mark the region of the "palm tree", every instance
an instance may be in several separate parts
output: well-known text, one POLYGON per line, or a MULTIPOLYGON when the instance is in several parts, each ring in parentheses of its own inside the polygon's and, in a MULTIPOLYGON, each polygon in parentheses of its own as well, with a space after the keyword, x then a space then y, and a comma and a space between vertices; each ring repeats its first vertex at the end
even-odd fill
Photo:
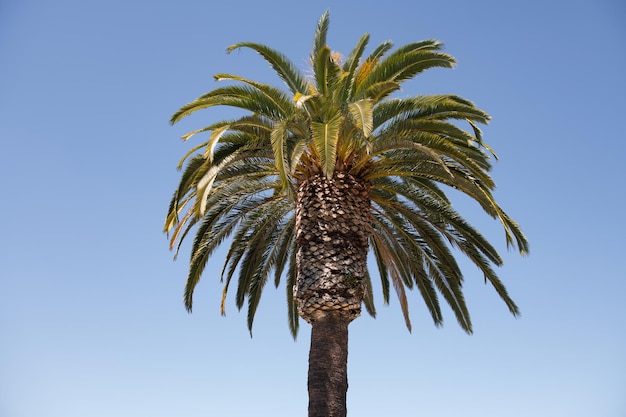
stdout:
POLYGON ((199 110, 215 106, 228 106, 244 110, 242 117, 215 123, 184 135, 183 140, 207 131, 207 140, 193 147, 180 161, 181 179, 169 206, 165 226, 176 254, 186 236, 195 229, 184 299, 185 307, 191 312, 193 292, 211 255, 228 238, 230 245, 221 275, 223 281, 222 314, 231 281, 237 276, 236 306, 241 309, 247 301, 247 321, 250 332, 263 288, 271 277, 277 287, 285 277, 290 329, 295 338, 300 317, 312 325, 308 383, 310 416, 346 416, 348 324, 361 314, 361 305, 375 317, 372 283, 366 264, 370 247, 376 261, 385 304, 389 301, 391 285, 397 293, 407 327, 411 330, 406 291, 417 287, 437 327, 444 322, 439 300, 440 295, 450 307, 462 329, 471 334, 472 325, 462 291, 463 277, 452 250, 469 258, 493 286, 514 316, 519 311, 492 267, 501 265, 503 260, 491 244, 454 209, 445 191, 453 188, 475 200, 486 213, 502 223, 507 243, 525 254, 529 247, 517 224, 498 206, 492 194, 494 183, 488 172, 493 151, 484 143, 478 125, 489 122, 489 116, 466 99, 453 95, 424 95, 393 99, 402 83, 433 67, 453 68, 455 61, 435 39, 412 43, 393 49, 392 43, 385 41, 364 58, 370 35, 364 34, 346 58, 332 51, 325 42, 330 18, 327 11, 317 23, 311 55, 311 76, 304 75, 286 56, 262 44, 247 42, 228 47, 229 52, 247 47, 263 57, 287 86, 287 91, 232 74, 215 74, 215 80, 228 82, 182 107, 170 118, 173 124, 199 110))

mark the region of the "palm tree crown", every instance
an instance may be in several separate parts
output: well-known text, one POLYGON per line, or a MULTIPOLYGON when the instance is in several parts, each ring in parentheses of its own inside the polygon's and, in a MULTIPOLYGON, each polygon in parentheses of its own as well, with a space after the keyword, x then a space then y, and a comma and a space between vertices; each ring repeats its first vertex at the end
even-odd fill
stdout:
MULTIPOLYGON (((438 298, 443 297, 466 332, 473 330, 462 292, 463 277, 452 250, 458 251, 472 261, 516 316, 519 311, 492 267, 502 265, 502 259, 492 245, 453 208, 444 187, 453 188, 475 200, 488 215, 502 222, 507 244, 517 247, 522 254, 528 252, 528 243, 517 224, 502 210, 493 197, 494 183, 490 175, 492 151, 483 141, 478 125, 487 123, 490 117, 468 100, 454 95, 421 95, 404 98, 394 98, 402 83, 433 67, 452 68, 455 62, 435 39, 412 43, 394 49, 391 42, 383 42, 365 57, 369 34, 363 35, 345 59, 331 50, 326 43, 328 12, 319 20, 310 57, 312 76, 306 76, 282 54, 262 44, 246 42, 230 46, 228 52, 246 47, 260 54, 287 86, 285 90, 231 74, 215 74, 215 80, 228 82, 182 107, 171 119, 172 124, 197 111, 214 106, 228 106, 245 110, 243 117, 221 121, 186 134, 184 140, 206 131, 208 139, 191 149, 180 162, 182 177, 171 201, 165 224, 172 248, 177 251, 185 237, 195 229, 184 299, 186 308, 191 311, 193 292, 211 255, 228 237, 230 245, 221 275, 224 283, 222 309, 233 277, 237 280, 236 303, 239 308, 248 303, 248 325, 250 330, 264 285, 272 276, 276 286, 286 277, 290 327, 295 337, 298 326, 298 312, 306 318, 292 288, 297 285, 297 251, 304 234, 297 212, 307 208, 304 196, 340 185, 364 197, 329 211, 326 226, 334 224, 336 217, 360 215, 358 222, 349 223, 357 252, 371 250, 380 276, 384 301, 388 303, 392 286, 397 293, 406 323, 410 330, 406 289, 417 288, 437 326, 444 322, 438 298)), ((360 283, 364 305, 370 314, 375 315, 370 275, 365 269, 360 283)), ((344 273, 347 283, 351 273, 344 273)))

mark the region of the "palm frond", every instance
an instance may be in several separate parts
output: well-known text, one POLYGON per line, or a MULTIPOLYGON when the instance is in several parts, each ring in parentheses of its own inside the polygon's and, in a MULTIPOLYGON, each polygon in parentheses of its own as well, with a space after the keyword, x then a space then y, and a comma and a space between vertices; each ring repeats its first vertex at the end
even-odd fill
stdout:
POLYGON ((402 275, 399 270, 402 261, 398 257, 398 252, 390 250, 391 248, 390 241, 383 241, 380 234, 374 234, 373 239, 377 252, 381 258, 381 261, 390 278, 397 295, 407 328, 411 331, 412 327, 408 309, 408 302, 405 289, 405 283, 402 279, 402 275))
POLYGON ((216 106, 227 106, 236 108, 263 115, 271 119, 281 119, 286 117, 289 110, 288 105, 289 101, 284 97, 279 97, 268 95, 268 92, 249 85, 232 85, 216 89, 202 96, 190 103, 184 106, 172 116, 170 122, 174 124, 199 110, 205 109, 216 106))
POLYGON ((250 42, 241 42, 233 45, 227 48, 227 52, 230 53, 235 50, 243 48, 248 48, 253 50, 263 57, 271 66, 275 70, 277 74, 286 84, 293 94, 300 93, 305 95, 308 91, 308 84, 297 68, 285 55, 262 44, 250 42))
POLYGON ((436 67, 451 68, 454 66, 455 62, 454 58, 446 53, 438 52, 435 48, 423 46, 429 42, 410 44, 396 50, 384 59, 380 60, 360 86, 354 97, 357 97, 371 85, 381 82, 395 81, 401 83, 414 77, 418 74, 428 69, 436 67))
POLYGON ((270 137, 275 160, 276 168, 280 176, 283 185, 283 189, 287 189, 290 188, 290 172, 288 172, 287 158, 286 153, 286 143, 285 138, 287 130, 286 122, 280 121, 275 124, 270 137))
POLYGON ((337 144, 339 131, 342 120, 341 114, 338 114, 326 122, 316 122, 312 121, 310 124, 312 133, 313 141, 320 156, 320 161, 323 171, 327 178, 331 178, 335 168, 337 144))
POLYGON ((313 46, 311 54, 311 61, 314 62, 319 55, 321 50, 327 46, 327 34, 330 22, 329 11, 327 10, 321 17, 318 22, 314 35, 314 39, 313 46))
POLYGON ((369 34, 364 34, 359 40, 344 62, 343 66, 343 70, 346 75, 345 80, 345 85, 343 86, 342 101, 350 101, 356 77, 356 73, 361 62, 361 58, 368 43, 370 38, 369 34))
POLYGON ((365 293, 363 303, 369 315, 374 318, 376 317, 376 310, 374 300, 374 296, 372 284, 371 279, 369 272, 366 271, 366 275, 363 279, 365 287, 365 293))
POLYGON ((363 136, 368 137, 371 133, 373 129, 373 115, 372 111, 373 107, 372 101, 368 99, 365 99, 354 102, 348 103, 348 108, 350 113, 356 122, 357 127, 361 130, 363 136))
POLYGON ((293 290, 296 282, 296 252, 295 250, 291 252, 287 277, 286 288, 288 312, 288 322, 290 331, 293 338, 296 339, 299 327, 299 317, 297 307, 297 301, 294 296, 293 290))

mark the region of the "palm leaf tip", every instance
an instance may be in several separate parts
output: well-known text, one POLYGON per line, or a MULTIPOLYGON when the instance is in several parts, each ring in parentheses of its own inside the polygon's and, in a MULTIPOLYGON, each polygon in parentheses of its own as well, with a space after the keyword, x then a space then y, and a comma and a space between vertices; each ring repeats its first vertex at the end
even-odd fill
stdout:
POLYGON ((326 46, 326 37, 330 21, 329 11, 327 9, 319 20, 315 31, 313 49, 311 54, 311 58, 313 61, 318 54, 320 49, 326 46))
POLYGON ((191 294, 186 291, 183 298, 184 305, 187 312, 191 314, 192 312, 193 303, 192 298, 192 294, 191 294))

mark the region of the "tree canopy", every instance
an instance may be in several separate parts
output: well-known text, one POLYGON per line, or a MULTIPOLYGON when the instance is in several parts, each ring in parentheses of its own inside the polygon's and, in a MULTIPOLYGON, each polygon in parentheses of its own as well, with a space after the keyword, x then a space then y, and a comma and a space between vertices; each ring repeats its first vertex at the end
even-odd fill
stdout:
MULTIPOLYGON (((271 66, 287 88, 275 87, 233 74, 218 74, 213 77, 223 84, 179 109, 171 118, 172 124, 200 110, 218 106, 234 107, 244 111, 244 116, 215 122, 184 135, 184 141, 203 133, 206 140, 190 149, 178 164, 183 174, 170 204, 164 227, 176 252, 187 235, 195 229, 184 299, 188 311, 192 309, 193 293, 210 257, 223 242, 230 245, 220 277, 224 281, 222 311, 233 278, 237 278, 236 306, 248 305, 248 325, 251 329, 263 288, 271 277, 276 287, 286 278, 290 328, 295 336, 299 324, 292 292, 295 276, 296 230, 294 210, 298 186, 317 174, 331 179, 338 171, 349 175, 369 186, 373 232, 369 242, 381 282, 384 303, 388 303, 392 286, 399 299, 407 327, 411 330, 406 289, 418 289, 436 326, 444 322, 439 300, 440 296, 451 307, 461 328, 471 333, 472 321, 462 293, 463 275, 454 254, 460 252, 475 265, 515 316, 520 312, 493 268, 503 263, 496 249, 455 210, 445 190, 452 187, 477 202, 485 213, 501 223, 507 244, 526 254, 529 244, 519 227, 497 203, 493 195, 495 184, 489 173, 495 153, 484 141, 479 126, 489 123, 489 115, 464 98, 451 94, 394 97, 404 82, 433 67, 452 68, 456 62, 436 39, 414 42, 395 48, 391 42, 383 42, 366 56, 370 36, 365 33, 345 58, 327 45, 328 12, 319 20, 310 57, 311 70, 303 71, 281 53, 265 45, 246 41, 228 47, 227 52, 243 49, 255 51, 271 66)), ((369 314, 376 315, 371 279, 368 272, 364 303, 369 314)))

